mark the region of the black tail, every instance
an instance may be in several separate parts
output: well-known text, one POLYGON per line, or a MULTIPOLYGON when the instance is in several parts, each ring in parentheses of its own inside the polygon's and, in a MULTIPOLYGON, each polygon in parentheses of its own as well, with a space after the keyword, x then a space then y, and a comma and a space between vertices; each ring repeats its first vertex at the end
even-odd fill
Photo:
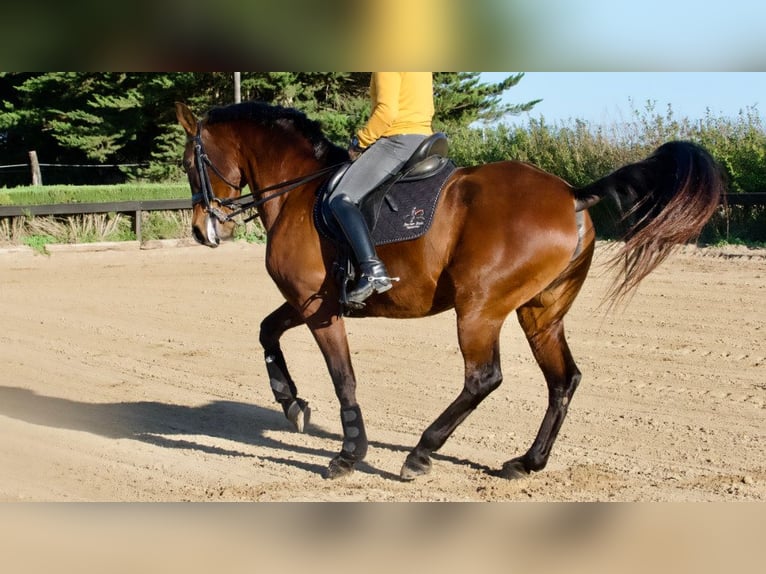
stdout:
POLYGON ((637 287, 641 280, 653 270, 667 257, 674 246, 696 239, 719 205, 724 189, 723 172, 709 153, 699 145, 689 142, 678 141, 664 144, 645 160, 622 167, 609 175, 581 189, 575 190, 576 210, 584 210, 609 196, 617 203, 621 221, 626 229, 623 236, 624 245, 612 260, 613 265, 622 264, 624 275, 621 280, 616 281, 610 296, 620 299, 637 287))

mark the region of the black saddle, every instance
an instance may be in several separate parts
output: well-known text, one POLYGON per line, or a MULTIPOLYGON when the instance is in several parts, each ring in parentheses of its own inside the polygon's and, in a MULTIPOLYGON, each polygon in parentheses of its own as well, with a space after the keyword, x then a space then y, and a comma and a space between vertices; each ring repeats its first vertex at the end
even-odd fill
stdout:
MULTIPOLYGON (((391 212, 400 212, 400 206, 393 192, 401 184, 406 184, 428 179, 444 173, 446 166, 454 166, 448 158, 448 140, 444 133, 436 132, 423 141, 399 171, 366 196, 360 206, 376 244, 390 242, 390 240, 376 238, 375 233, 384 200, 391 212)), ((350 166, 351 161, 341 166, 338 170, 319 191, 315 209, 315 224, 322 235, 345 242, 345 240, 328 206, 329 198, 350 166)), ((436 183, 437 195, 443 181, 436 183)), ((426 184, 419 187, 430 187, 426 184)))

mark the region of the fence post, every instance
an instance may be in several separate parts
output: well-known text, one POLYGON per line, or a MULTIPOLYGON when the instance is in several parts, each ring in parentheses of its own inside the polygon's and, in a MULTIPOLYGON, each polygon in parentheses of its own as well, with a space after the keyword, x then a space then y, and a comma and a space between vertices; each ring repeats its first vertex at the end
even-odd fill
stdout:
POLYGON ((32 185, 35 186, 43 185, 41 172, 40 167, 37 156, 36 151, 33 150, 29 152, 29 156, 32 175, 32 185))
POLYGON ((136 239, 140 244, 142 241, 142 216, 141 205, 139 205, 135 212, 134 217, 134 230, 136 239))

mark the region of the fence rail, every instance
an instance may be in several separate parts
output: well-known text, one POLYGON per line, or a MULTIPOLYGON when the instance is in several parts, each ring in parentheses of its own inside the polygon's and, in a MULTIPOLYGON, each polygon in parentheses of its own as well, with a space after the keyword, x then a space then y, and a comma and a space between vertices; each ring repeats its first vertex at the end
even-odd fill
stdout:
POLYGON ((757 192, 753 193, 726 194, 725 198, 726 202, 730 206, 734 205, 745 206, 762 206, 766 205, 766 192, 757 192))
POLYGON ((0 217, 40 216, 53 215, 72 215, 106 213, 119 213, 132 214, 133 226, 137 241, 141 241, 141 232, 142 212, 157 211, 174 211, 191 209, 192 205, 191 198, 186 199, 166 200, 143 200, 114 202, 82 203, 48 204, 20 206, 0 206, 0 217))

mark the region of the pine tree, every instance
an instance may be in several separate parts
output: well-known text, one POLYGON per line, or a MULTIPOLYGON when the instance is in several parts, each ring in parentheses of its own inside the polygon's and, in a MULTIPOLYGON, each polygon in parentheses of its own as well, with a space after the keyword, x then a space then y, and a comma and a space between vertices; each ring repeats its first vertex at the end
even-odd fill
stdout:
POLYGON ((497 120, 508 114, 517 114, 531 110, 541 99, 519 104, 502 104, 501 99, 503 94, 520 82, 525 74, 519 73, 510 76, 501 82, 492 84, 480 82, 480 72, 442 72, 434 74, 435 94, 435 128, 448 132, 457 127, 466 127, 477 121, 490 122, 497 120))
MULTIPOLYGON (((184 135, 175 118, 174 101, 185 101, 200 115, 213 106, 229 104, 233 99, 233 73, 143 73, 43 72, 39 73, 0 73, 0 164, 25 162, 29 150, 36 150, 43 163, 141 164, 144 168, 124 170, 125 176, 154 180, 180 179, 179 160, 184 142, 184 135)), ((369 115, 369 72, 241 72, 242 97, 300 109, 319 122, 330 140, 343 146, 369 115)), ((482 83, 478 72, 440 73, 435 74, 435 128, 450 133, 477 121, 492 121, 505 115, 530 109, 537 101, 513 105, 500 103, 502 95, 520 81, 524 74, 516 74, 497 84, 482 83)), ((0 185, 24 183, 6 179, 0 185)))

